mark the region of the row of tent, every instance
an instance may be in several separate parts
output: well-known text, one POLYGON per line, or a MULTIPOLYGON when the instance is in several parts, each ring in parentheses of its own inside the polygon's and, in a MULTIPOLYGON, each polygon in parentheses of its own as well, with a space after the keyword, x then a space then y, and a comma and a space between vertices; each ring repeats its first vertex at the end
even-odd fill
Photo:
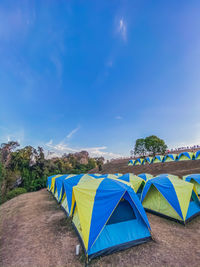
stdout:
POLYGON ((200 151, 198 151, 194 153, 190 152, 182 152, 179 154, 167 154, 166 156, 158 155, 157 155, 154 157, 138 158, 133 160, 129 160, 128 164, 129 166, 134 165, 132 166, 140 165, 156 163, 167 162, 177 161, 192 160, 199 160, 200 158, 200 151))
POLYGON ((135 175, 131 173, 125 174, 103 174, 55 175, 47 178, 47 188, 55 197, 65 211, 72 219, 73 224, 77 231, 88 259, 118 251, 151 240, 151 230, 145 210, 153 213, 162 216, 175 220, 184 224, 200 213, 200 202, 198 196, 198 191, 200 195, 200 174, 185 176, 183 181, 177 176, 168 174, 164 174, 154 177, 149 174, 143 174, 135 175))

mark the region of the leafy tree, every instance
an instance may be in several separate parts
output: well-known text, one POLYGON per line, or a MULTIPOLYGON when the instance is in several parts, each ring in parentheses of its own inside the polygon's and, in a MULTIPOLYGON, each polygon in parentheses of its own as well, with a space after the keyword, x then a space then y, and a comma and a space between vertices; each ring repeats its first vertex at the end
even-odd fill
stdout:
POLYGON ((164 154, 167 148, 167 145, 166 145, 164 140, 161 139, 154 135, 150 136, 149 136, 145 138, 145 146, 146 150, 154 156, 158 153, 164 154))
POLYGON ((137 139, 135 145, 134 150, 134 154, 139 156, 143 156, 144 157, 147 153, 152 155, 154 156, 158 153, 164 154, 167 148, 167 146, 163 140, 154 135, 150 136, 147 136, 149 137, 137 139))
POLYGON ((134 154, 137 155, 142 156, 144 157, 147 151, 146 146, 145 139, 141 138, 139 139, 137 139, 135 145, 134 150, 134 154))

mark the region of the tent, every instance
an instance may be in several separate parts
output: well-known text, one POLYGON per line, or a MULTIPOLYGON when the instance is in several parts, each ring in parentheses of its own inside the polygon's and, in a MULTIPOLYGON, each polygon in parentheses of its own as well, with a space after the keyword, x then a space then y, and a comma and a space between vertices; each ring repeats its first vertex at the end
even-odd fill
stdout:
POLYGON ((146 163, 151 164, 152 163, 152 159, 154 158, 150 157, 146 157, 145 160, 145 164, 148 164, 146 163))
POLYGON ((145 161, 145 159, 143 158, 137 158, 134 163, 134 167, 136 165, 143 165, 145 161))
POLYGON ((146 181, 153 178, 153 175, 146 173, 143 173, 136 175, 146 181))
POLYGON ((100 178, 118 178, 118 175, 114 174, 102 174, 102 175, 98 177, 100 178))
POLYGON ((55 178, 55 181, 54 192, 53 192, 55 197, 59 203, 62 199, 64 194, 64 184, 63 186, 64 180, 65 180, 77 175, 78 174, 66 174, 55 178))
POLYGON ((195 185, 198 195, 200 195, 200 174, 189 174, 191 175, 184 176, 183 179, 187 182, 193 183, 195 185))
POLYGON ((177 158, 177 154, 168 154, 164 157, 163 162, 171 162, 176 160, 177 158))
POLYGON ((54 194, 55 198, 59 201, 57 202, 60 202, 60 195, 62 195, 63 187, 63 180, 65 180, 69 175, 70 174, 66 174, 61 176, 60 176, 55 179, 54 194))
POLYGON ((131 173, 126 173, 128 174, 124 174, 124 175, 119 177, 118 180, 122 180, 128 182, 132 185, 133 188, 135 193, 140 197, 142 190, 145 184, 145 180, 131 173))
POLYGON ((157 155, 153 158, 152 163, 161 163, 163 160, 164 156, 160 155, 157 155))
POLYGON ((196 151, 194 155, 194 157, 196 160, 200 159, 200 150, 198 151, 196 151))
POLYGON ((178 161, 191 160, 193 159, 194 155, 192 152, 183 152, 179 154, 177 158, 178 161))
POLYGON ((52 178, 58 175, 53 175, 48 177, 47 178, 47 183, 46 184, 48 191, 50 191, 52 178))
POLYGON ((50 192, 54 194, 55 190, 55 182, 56 178, 60 177, 61 176, 63 175, 61 174, 57 174, 59 175, 54 175, 47 178, 48 186, 49 187, 47 187, 50 192))
POLYGON ((134 161, 136 160, 129 160, 128 165, 129 166, 130 166, 134 165, 134 161))
POLYGON ((121 173, 115 173, 114 175, 118 176, 119 177, 124 175, 121 173))
POLYGON ((78 174, 80 175, 76 175, 63 180, 63 195, 61 198, 61 206, 65 211, 68 215, 72 212, 71 208, 72 204, 72 195, 73 187, 79 184, 83 183, 87 181, 95 180, 99 180, 97 179, 96 179, 89 174, 78 174))
POLYGON ((184 224, 195 216, 200 214, 200 201, 199 201, 195 186, 180 179, 168 178, 167 176, 158 177, 148 180, 143 190, 141 200, 144 208, 148 211, 161 216, 175 220, 184 224))
POLYGON ((101 179, 94 179, 86 181, 73 187, 73 198, 71 211, 73 211, 71 214, 73 223, 76 228, 80 238, 85 252, 88 259, 91 259, 98 256, 102 256, 131 247, 151 240, 151 235, 149 222, 141 203, 132 188, 117 179, 99 178, 101 179))
POLYGON ((161 177, 167 177, 173 179, 179 179, 179 177, 175 175, 171 174, 166 174, 168 173, 164 174, 160 174, 156 176, 156 178, 161 177))
POLYGON ((99 178, 103 175, 102 174, 96 173, 92 174, 88 174, 91 176, 95 178, 99 178))

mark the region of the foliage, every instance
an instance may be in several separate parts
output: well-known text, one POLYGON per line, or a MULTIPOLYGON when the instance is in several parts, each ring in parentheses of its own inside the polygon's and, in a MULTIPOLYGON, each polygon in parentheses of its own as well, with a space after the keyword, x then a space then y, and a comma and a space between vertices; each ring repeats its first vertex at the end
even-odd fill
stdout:
POLYGON ((147 152, 145 144, 145 139, 141 138, 139 139, 137 139, 135 145, 134 150, 134 154, 137 155, 145 156, 146 152, 147 152))
POLYGON ((163 154, 166 152, 167 146, 165 143, 165 141, 161 139, 154 135, 144 138, 138 139, 137 138, 134 149, 134 154, 140 156, 145 156, 147 153, 153 156, 154 156, 159 153, 162 154, 163 154))
POLYGON ((5 200, 9 200, 21 194, 23 194, 27 192, 27 190, 25 188, 19 187, 17 188, 16 188, 10 191, 6 194, 5 200))
POLYGON ((22 187, 29 192, 38 190, 46 186, 46 180, 48 176, 55 174, 59 174, 76 173, 74 174, 86 173, 92 169, 103 165, 104 158, 90 158, 87 151, 83 151, 72 154, 65 154, 61 157, 57 157, 49 159, 46 159, 42 146, 36 149, 31 146, 27 146, 23 148, 19 149, 19 143, 12 141, 7 143, 3 143, 0 148, 0 203, 7 198, 7 195, 18 187, 22 187))

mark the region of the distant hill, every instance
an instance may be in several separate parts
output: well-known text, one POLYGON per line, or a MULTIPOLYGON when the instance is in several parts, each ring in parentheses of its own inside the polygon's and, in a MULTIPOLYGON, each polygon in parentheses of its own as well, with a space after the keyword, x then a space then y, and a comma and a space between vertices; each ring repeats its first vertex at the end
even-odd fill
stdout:
POLYGON ((90 171, 90 173, 123 173, 133 173, 137 175, 137 174, 142 173, 149 173, 155 176, 156 175, 163 173, 170 173, 175 175, 182 176, 192 173, 200 173, 200 160, 192 160, 176 162, 158 163, 148 165, 136 166, 128 166, 128 159, 117 159, 119 160, 114 160, 110 162, 103 165, 103 168, 101 172, 99 172, 97 168, 90 171))

